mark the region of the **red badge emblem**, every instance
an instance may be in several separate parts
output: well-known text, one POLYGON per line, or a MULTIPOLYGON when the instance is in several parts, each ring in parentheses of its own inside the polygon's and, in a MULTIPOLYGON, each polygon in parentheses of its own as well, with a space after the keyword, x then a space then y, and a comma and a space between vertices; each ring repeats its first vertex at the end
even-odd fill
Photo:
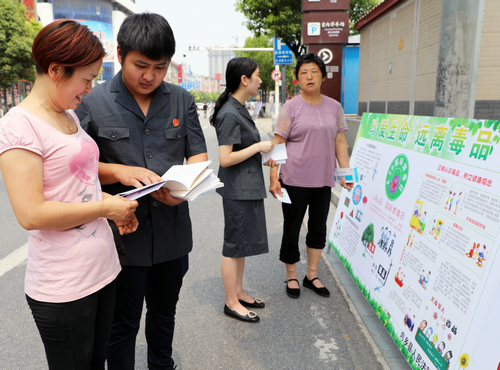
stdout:
POLYGON ((179 124, 179 120, 178 119, 174 119, 173 122, 173 124, 176 128, 179 124))

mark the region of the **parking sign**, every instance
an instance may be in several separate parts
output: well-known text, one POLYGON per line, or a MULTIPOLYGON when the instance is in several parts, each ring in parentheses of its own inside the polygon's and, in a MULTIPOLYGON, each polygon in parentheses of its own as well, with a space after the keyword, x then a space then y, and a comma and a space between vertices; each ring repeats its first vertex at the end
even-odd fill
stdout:
POLYGON ((321 32, 321 24, 318 22, 308 22, 307 25, 307 35, 310 36, 320 36, 321 32))
POLYGON ((283 41, 274 36, 273 49, 273 65, 293 65, 293 53, 287 45, 282 42, 283 41))

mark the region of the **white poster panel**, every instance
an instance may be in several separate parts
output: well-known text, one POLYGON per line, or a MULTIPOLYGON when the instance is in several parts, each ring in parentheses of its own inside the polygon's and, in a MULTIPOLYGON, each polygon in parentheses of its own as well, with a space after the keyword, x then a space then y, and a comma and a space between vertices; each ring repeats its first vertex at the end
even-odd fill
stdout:
POLYGON ((399 347, 413 369, 496 369, 500 362, 500 351, 484 351, 485 343, 499 342, 490 329, 496 313, 492 304, 499 301, 500 267, 498 256, 500 217, 500 121, 492 121, 364 113, 350 162, 350 167, 357 167, 360 180, 351 191, 343 189, 329 238, 329 242, 399 347))

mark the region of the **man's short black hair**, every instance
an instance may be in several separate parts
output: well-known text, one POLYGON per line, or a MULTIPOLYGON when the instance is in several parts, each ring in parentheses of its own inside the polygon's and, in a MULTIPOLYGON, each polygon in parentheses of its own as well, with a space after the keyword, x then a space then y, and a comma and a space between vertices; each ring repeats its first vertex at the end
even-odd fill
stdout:
POLYGON ((303 65, 301 64, 309 63, 313 63, 317 64, 322 74, 322 78, 326 78, 326 67, 324 62, 323 59, 316 54, 314 53, 307 53, 309 54, 301 55, 297 60, 297 61, 295 73, 297 79, 298 79, 300 67, 303 65))
POLYGON ((167 21, 163 16, 153 13, 139 13, 127 17, 123 22, 119 30, 117 37, 117 42, 120 47, 123 61, 129 51, 135 51, 154 61, 158 61, 166 57, 170 61, 175 52, 175 40, 172 29, 167 21))

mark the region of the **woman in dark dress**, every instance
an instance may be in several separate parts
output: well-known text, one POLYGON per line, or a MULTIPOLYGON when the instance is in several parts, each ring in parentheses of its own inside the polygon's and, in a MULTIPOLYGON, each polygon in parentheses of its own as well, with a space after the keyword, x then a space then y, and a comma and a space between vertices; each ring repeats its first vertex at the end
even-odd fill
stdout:
POLYGON ((244 105, 249 96, 257 94, 261 81, 257 63, 249 58, 239 57, 229 61, 226 71, 226 89, 216 102, 210 122, 216 129, 219 145, 219 156, 220 166, 218 175, 225 186, 216 191, 222 196, 225 222, 223 253, 221 269, 226 297, 225 314, 246 322, 259 322, 259 316, 246 308, 264 308, 265 304, 262 300, 249 297, 244 293, 242 285, 245 257, 267 253, 268 247, 264 205, 263 200, 266 196, 260 152, 269 153, 273 147, 271 141, 261 142, 259 132, 244 105))

